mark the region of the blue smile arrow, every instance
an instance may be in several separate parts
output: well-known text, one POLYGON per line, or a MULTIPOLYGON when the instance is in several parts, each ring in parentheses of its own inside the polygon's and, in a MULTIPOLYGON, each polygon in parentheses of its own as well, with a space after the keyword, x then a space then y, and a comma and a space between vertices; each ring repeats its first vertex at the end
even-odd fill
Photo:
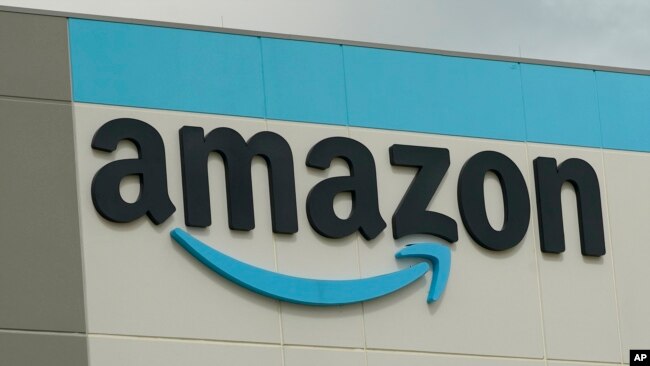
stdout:
MULTIPOLYGON (((290 276, 256 267, 237 260, 220 252, 201 242, 183 230, 177 228, 171 231, 171 236, 188 252, 210 269, 243 287, 260 294, 280 300, 299 304, 324 306, 348 304, 365 301, 384 296, 408 285, 425 274, 429 268, 428 263, 419 263, 411 267, 390 273, 373 277, 348 280, 333 280, 313 279, 290 276)), ((433 277, 427 299, 429 303, 438 299, 445 289, 450 269, 450 251, 445 245, 422 243, 407 246, 395 254, 397 258, 412 257, 423 258, 431 262, 433 269, 433 277)))

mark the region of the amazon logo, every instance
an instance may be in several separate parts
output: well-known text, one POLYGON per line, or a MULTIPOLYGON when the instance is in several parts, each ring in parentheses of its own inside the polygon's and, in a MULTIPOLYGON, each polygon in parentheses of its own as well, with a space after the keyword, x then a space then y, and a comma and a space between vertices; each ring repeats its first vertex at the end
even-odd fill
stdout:
MULTIPOLYGON (((273 233, 289 234, 298 232, 293 152, 287 141, 275 132, 263 131, 246 140, 235 130, 222 127, 206 132, 200 127, 184 126, 179 131, 185 226, 190 227, 207 227, 211 225, 210 193, 207 162, 210 154, 219 154, 224 162, 228 221, 230 230, 250 231, 255 228, 251 165, 254 156, 263 157, 267 167, 273 233)), ((432 268, 434 274, 427 301, 436 301, 444 291, 450 267, 450 250, 445 244, 417 243, 406 247, 396 253, 396 258, 417 257, 427 261, 399 271, 375 277, 355 280, 322 280, 294 277, 255 267, 232 258, 199 241, 180 228, 170 232, 173 239, 199 261, 220 275, 252 291, 281 300, 308 305, 338 305, 369 300, 395 291, 411 283, 432 268)), ((128 140, 136 146, 139 158, 115 160, 103 166, 94 175, 91 191, 94 207, 103 218, 116 223, 131 222, 145 215, 156 225, 164 222, 177 210, 168 193, 165 151, 163 140, 155 128, 140 119, 121 118, 108 121, 96 131, 92 141, 92 149, 112 153, 120 141, 128 140), (120 182, 127 176, 139 176, 140 194, 135 202, 126 202, 120 195, 120 182)), ((331 137, 317 142, 304 158, 307 169, 327 170, 334 159, 342 159, 348 166, 350 175, 323 179, 312 187, 305 202, 309 224, 319 235, 333 239, 342 238, 358 232, 369 241, 376 237, 388 226, 379 212, 376 167, 372 153, 361 143, 351 138, 331 137), (333 205, 335 196, 342 192, 350 193, 352 208, 348 217, 340 218, 335 213, 333 205)), ((457 200, 462 223, 473 240, 487 250, 500 251, 511 249, 520 243, 528 230, 531 211, 528 188, 521 172, 513 161, 505 155, 494 151, 481 151, 464 162, 458 178, 457 200), (489 171, 497 176, 502 189, 504 208, 504 224, 496 230, 488 221, 484 193, 484 178, 489 171)), ((594 169, 584 160, 572 158, 558 164, 554 158, 538 157, 533 162, 541 252, 561 254, 565 249, 560 187, 567 182, 575 188, 578 210, 581 250, 583 256, 601 256, 605 254, 605 246, 599 181, 594 169)), ((458 241, 458 222, 444 214, 427 210, 450 165, 449 150, 442 148, 394 144, 388 150, 391 165, 416 168, 417 172, 392 215, 392 235, 396 239, 415 234, 427 234, 451 243, 458 241)))

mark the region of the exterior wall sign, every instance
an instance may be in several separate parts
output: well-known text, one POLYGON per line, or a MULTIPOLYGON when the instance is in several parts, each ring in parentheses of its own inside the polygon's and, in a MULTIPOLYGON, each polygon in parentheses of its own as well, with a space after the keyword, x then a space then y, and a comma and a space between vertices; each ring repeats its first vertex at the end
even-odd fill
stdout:
MULTIPOLYGON (((246 141, 233 128, 217 128, 205 134, 201 127, 183 126, 179 132, 185 219, 186 227, 207 227, 211 225, 210 200, 207 161, 209 154, 217 152, 224 160, 229 224, 230 230, 249 231, 255 228, 251 173, 251 160, 258 155, 266 161, 271 204, 272 231, 276 233, 291 234, 298 232, 293 154, 288 142, 280 135, 269 131, 259 132, 246 141)), ((177 210, 167 194, 165 144, 156 129, 141 120, 121 118, 109 121, 97 130, 92 141, 92 148, 112 153, 122 139, 130 141, 137 147, 138 158, 117 160, 104 165, 94 176, 91 189, 93 203, 98 213, 106 219, 118 223, 127 223, 146 215, 158 226, 177 210), (140 195, 134 203, 127 202, 120 196, 120 182, 125 177, 134 175, 140 178, 140 195)), ((333 159, 340 158, 347 163, 351 175, 324 179, 311 189, 305 203, 310 226, 321 236, 334 239, 343 238, 357 232, 369 240, 378 236, 387 226, 379 211, 375 163, 372 153, 361 143, 351 138, 331 137, 316 143, 307 154, 305 164, 311 169, 328 170, 333 159), (334 196, 345 192, 351 194, 352 210, 347 218, 339 218, 333 210, 334 196)), ((476 243, 491 251, 506 251, 520 243, 528 230, 530 207, 528 189, 522 174, 513 161, 503 154, 493 151, 481 151, 464 163, 458 180, 457 201, 464 226, 476 243), (497 175, 502 190, 504 206, 504 224, 500 230, 493 228, 487 217, 483 185, 488 171, 497 175)), ((324 280, 293 277, 255 267, 228 256, 199 241, 181 229, 174 229, 170 234, 181 246, 206 266, 222 276, 252 291, 281 300, 308 305, 338 305, 365 301, 391 293, 413 282, 428 271, 429 265, 423 263, 391 273, 357 280, 324 280)), ((582 254, 597 257, 605 254, 605 247, 598 176, 585 160, 571 158, 558 165, 553 158, 539 157, 533 161, 539 222, 541 252, 558 253, 565 251, 560 190, 566 181, 576 189, 582 254)), ((429 234, 454 244, 458 239, 457 223, 449 216, 426 210, 450 165, 449 150, 440 148, 394 144, 389 149, 391 165, 417 167, 418 171, 393 214, 393 239, 415 234, 429 234)), ((417 243, 396 252, 396 258, 417 257, 432 263, 433 277, 427 301, 436 301, 443 292, 449 275, 451 256, 448 246, 437 243, 417 243)))

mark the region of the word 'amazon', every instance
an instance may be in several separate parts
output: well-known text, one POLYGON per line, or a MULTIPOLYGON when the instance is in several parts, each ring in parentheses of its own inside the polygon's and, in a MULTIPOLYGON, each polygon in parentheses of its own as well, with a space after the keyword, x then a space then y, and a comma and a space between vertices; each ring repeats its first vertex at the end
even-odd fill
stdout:
MULTIPOLYGON (((210 198, 207 160, 210 154, 218 153, 224 161, 229 227, 233 230, 249 231, 255 227, 250 163, 255 156, 261 156, 267 164, 271 207, 272 228, 274 233, 293 234, 299 230, 294 175, 294 155, 287 141, 281 135, 266 131, 257 133, 246 141, 238 132, 229 128, 217 128, 207 133, 200 127, 184 126, 179 131, 185 223, 189 227, 206 227, 211 225, 210 198)), ((161 224, 177 210, 168 195, 165 149, 161 135, 150 125, 137 119, 121 118, 107 122, 97 130, 92 141, 92 148, 112 153, 122 139, 130 141, 137 147, 138 158, 112 161, 98 170, 92 182, 92 197, 95 208, 105 219, 120 223, 131 222, 146 214, 154 224, 161 224), (128 203, 120 196, 120 183, 123 177, 134 175, 140 178, 140 194, 136 202, 128 203)), ((379 211, 376 167, 372 153, 361 143, 351 138, 330 137, 316 143, 304 158, 307 169, 324 170, 329 168, 333 159, 340 158, 349 166, 349 175, 323 179, 312 187, 305 202, 309 224, 320 235, 330 238, 343 238, 358 231, 368 240, 375 239, 387 226, 379 211), (334 196, 344 192, 350 193, 352 208, 348 218, 338 218, 333 207, 334 196)), ((520 243, 528 229, 531 211, 528 188, 521 172, 514 162, 505 155, 494 151, 483 151, 474 155, 464 163, 458 178, 457 201, 463 224, 472 238, 484 248, 497 251, 510 249, 520 243), (504 206, 504 226, 497 231, 488 221, 484 193, 484 178, 489 171, 497 176, 502 190, 504 206)), ((582 254, 586 256, 603 256, 605 251, 602 211, 598 177, 593 168, 584 160, 571 158, 558 165, 554 158, 538 157, 533 162, 541 252, 559 253, 565 250, 561 200, 561 186, 569 182, 576 191, 582 254)), ((395 239, 414 234, 429 234, 453 243, 458 240, 458 228, 455 220, 441 213, 426 210, 450 165, 449 150, 442 148, 394 144, 388 150, 391 165, 416 168, 417 172, 392 215, 392 234, 395 239)))

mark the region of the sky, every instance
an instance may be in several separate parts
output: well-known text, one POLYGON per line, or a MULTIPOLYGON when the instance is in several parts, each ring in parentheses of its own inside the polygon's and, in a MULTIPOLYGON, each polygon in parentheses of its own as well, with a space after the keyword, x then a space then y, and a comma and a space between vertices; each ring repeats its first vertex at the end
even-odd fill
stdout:
POLYGON ((539 59, 595 65, 650 70, 650 0, 326 0, 59 0, 0 0, 0 5, 171 22, 300 35, 445 50, 539 59))

